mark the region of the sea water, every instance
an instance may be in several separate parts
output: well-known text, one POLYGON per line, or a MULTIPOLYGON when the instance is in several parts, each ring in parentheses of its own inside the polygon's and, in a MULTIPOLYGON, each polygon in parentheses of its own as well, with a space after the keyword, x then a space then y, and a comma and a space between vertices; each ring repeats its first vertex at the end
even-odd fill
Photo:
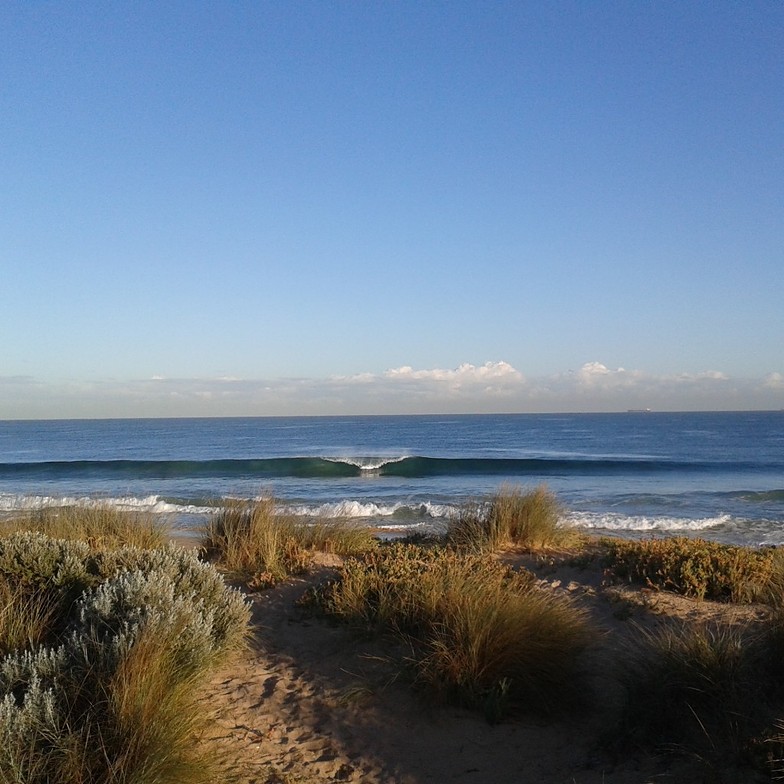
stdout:
POLYGON ((743 544, 784 544, 784 411, 767 412, 492 415, 0 421, 0 514, 57 505, 102 503, 167 515, 178 526, 193 530, 228 499, 273 496, 283 509, 302 518, 341 518, 393 530, 442 529, 451 515, 467 502, 481 502, 503 487, 527 489, 546 483, 565 507, 564 523, 595 532, 631 536, 683 533, 743 544))

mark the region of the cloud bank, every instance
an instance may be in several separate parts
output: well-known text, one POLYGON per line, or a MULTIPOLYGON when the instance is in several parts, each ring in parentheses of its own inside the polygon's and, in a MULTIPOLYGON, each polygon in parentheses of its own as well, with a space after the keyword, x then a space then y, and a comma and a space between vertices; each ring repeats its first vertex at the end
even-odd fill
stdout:
POLYGON ((597 361, 586 362, 579 369, 545 377, 528 377, 506 361, 492 361, 479 365, 464 363, 455 368, 415 369, 409 365, 374 373, 325 378, 247 379, 232 377, 198 379, 157 376, 141 380, 100 380, 85 382, 46 382, 29 377, 0 377, 0 419, 80 417, 323 415, 430 413, 476 413, 588 411, 623 411, 628 409, 687 410, 784 409, 784 374, 775 371, 760 379, 733 378, 718 370, 657 376, 640 370, 612 369, 597 361))

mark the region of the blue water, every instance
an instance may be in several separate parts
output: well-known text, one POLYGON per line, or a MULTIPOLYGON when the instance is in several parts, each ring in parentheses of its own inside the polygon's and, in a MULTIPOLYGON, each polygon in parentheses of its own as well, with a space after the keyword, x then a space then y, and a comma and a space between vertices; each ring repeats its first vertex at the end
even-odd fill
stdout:
POLYGON ((0 422, 0 513, 51 505, 102 502, 167 514, 181 527, 196 526, 227 498, 251 498, 272 494, 289 512, 303 516, 343 517, 390 528, 419 526, 439 528, 463 502, 483 499, 506 484, 527 489, 546 482, 567 508, 564 522, 591 530, 633 536, 662 532, 699 535, 730 542, 784 544, 784 412, 690 413, 642 413, 608 414, 516 415, 17 421, 0 422))

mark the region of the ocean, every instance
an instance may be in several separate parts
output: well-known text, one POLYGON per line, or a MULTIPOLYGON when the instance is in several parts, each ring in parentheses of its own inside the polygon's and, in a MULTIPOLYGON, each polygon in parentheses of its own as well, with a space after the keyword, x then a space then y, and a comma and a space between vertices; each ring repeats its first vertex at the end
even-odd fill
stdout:
POLYGON ((272 495, 287 512, 303 517, 343 518, 397 532, 406 529, 439 530, 463 503, 482 501, 504 486, 526 490, 545 483, 565 506, 564 522, 592 532, 634 537, 669 534, 697 535, 729 543, 784 545, 784 411, 769 412, 482 415, 8 421, 0 421, 0 514, 57 505, 103 503, 165 515, 174 526, 191 533, 229 498, 254 498, 272 495))

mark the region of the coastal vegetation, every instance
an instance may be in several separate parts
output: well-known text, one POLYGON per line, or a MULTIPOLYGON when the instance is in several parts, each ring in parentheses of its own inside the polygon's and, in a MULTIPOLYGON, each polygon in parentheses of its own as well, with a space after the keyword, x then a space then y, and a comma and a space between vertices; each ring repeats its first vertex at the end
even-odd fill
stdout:
POLYGON ((784 558, 780 550, 773 548, 756 549, 685 537, 673 537, 633 541, 607 538, 602 542, 607 578, 618 581, 628 581, 659 590, 667 590, 700 600, 705 599, 738 603, 768 602, 780 603, 784 594, 784 558))
POLYGON ((777 720, 781 718, 782 698, 780 631, 774 623, 724 622, 700 623, 670 622, 654 630, 642 629, 624 649, 619 675, 626 689, 626 698, 616 742, 627 748, 637 747, 683 755, 699 760, 711 779, 718 781, 746 781, 753 770, 763 771, 784 752, 781 739, 775 740, 777 720))
POLYGON ((517 487, 503 487, 486 503, 467 503, 450 521, 446 535, 447 542, 458 549, 473 552, 495 551, 507 547, 516 547, 531 550, 539 550, 576 544, 577 536, 574 530, 563 526, 560 521, 563 514, 563 509, 554 494, 545 486, 541 485, 528 493, 517 487))
POLYGON ((56 539, 38 531, 22 531, 0 537, 0 780, 19 784, 131 782, 165 784, 220 781, 224 762, 220 750, 197 742, 209 718, 197 705, 205 681, 215 667, 244 646, 248 631, 249 609, 242 595, 226 586, 215 568, 199 561, 193 552, 174 547, 146 549, 131 545, 108 549, 79 539, 56 539))
POLYGON ((337 521, 304 521, 284 515, 272 499, 230 503, 211 517, 197 548, 167 546, 168 531, 152 517, 98 507, 45 510, 4 521, 0 530, 0 781, 166 784, 228 780, 228 747, 200 740, 211 718, 199 700, 212 673, 248 643, 249 600, 225 584, 223 574, 255 593, 320 565, 322 578, 307 577, 298 609, 383 646, 386 661, 427 700, 470 708, 494 724, 524 713, 554 719, 573 708, 591 712, 598 678, 615 683, 617 695, 600 753, 612 758, 663 754, 697 763, 697 782, 770 781, 784 774, 784 559, 776 548, 747 548, 682 536, 633 540, 581 537, 563 525, 559 501, 543 486, 529 492, 505 487, 486 502, 465 505, 441 535, 382 541, 366 528, 337 521))
POLYGON ((377 545, 377 540, 369 529, 336 521, 299 522, 279 510, 273 497, 266 497, 256 501, 234 501, 227 504, 210 519, 202 532, 201 545, 207 557, 218 564, 225 571, 257 588, 270 586, 292 574, 303 573, 311 563, 316 552, 346 556, 372 549, 377 545))
POLYGON ((537 588, 531 572, 514 570, 487 556, 461 554, 448 547, 395 543, 345 562, 334 577, 311 592, 308 602, 329 616, 362 630, 395 635, 411 653, 405 663, 412 665, 415 682, 447 700, 482 710, 491 721, 499 720, 508 711, 525 707, 539 713, 556 711, 581 686, 575 676, 577 661, 588 640, 586 617, 572 602, 537 588))
POLYGON ((37 509, 0 521, 0 536, 19 531, 37 531, 55 539, 81 540, 88 543, 93 548, 109 548, 125 545, 132 545, 144 548, 162 547, 166 542, 169 534, 165 519, 149 512, 123 510, 104 504, 100 503, 88 506, 60 506, 37 509))

